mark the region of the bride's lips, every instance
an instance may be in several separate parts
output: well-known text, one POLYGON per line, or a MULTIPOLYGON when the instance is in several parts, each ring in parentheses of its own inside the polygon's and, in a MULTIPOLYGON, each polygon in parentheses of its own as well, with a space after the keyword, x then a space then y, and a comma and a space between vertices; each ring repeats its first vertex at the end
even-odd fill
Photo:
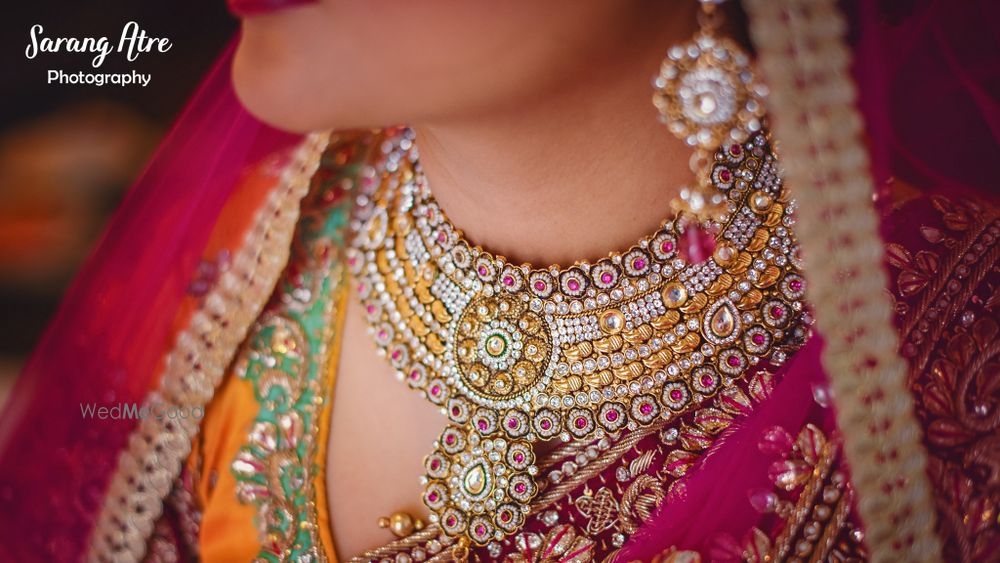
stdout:
POLYGON ((270 13, 293 7, 316 2, 318 0, 227 0, 228 6, 231 12, 238 17, 244 17, 270 13))

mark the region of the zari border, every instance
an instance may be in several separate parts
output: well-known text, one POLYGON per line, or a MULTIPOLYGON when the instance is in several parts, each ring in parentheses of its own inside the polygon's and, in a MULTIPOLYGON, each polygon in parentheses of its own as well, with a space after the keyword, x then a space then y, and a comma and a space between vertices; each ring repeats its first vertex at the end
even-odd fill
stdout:
MULTIPOLYGON (((233 267, 222 275, 218 284, 208 293, 166 357, 165 368, 158 390, 150 393, 145 404, 152 411, 174 409, 189 411, 204 408, 210 400, 243 339, 269 297, 288 258, 291 240, 299 214, 299 202, 306 194, 330 135, 317 133, 309 136, 298 148, 291 163, 282 170, 280 181, 257 212, 253 223, 233 261, 233 267)), ((192 417, 173 419, 147 416, 130 435, 126 447, 121 453, 91 537, 87 561, 136 562, 144 556, 148 539, 162 510, 163 498, 168 494, 199 429, 199 422, 192 417)))
POLYGON ((843 40, 846 24, 834 0, 747 0, 746 4, 759 63, 770 88, 769 110, 790 190, 800 204, 800 218, 796 231, 805 255, 810 298, 824 342, 823 365, 830 378, 836 402, 837 422, 843 433, 846 454, 872 561, 940 561, 941 543, 935 532, 935 510, 926 473, 927 456, 922 446, 920 429, 913 412, 913 399, 907 387, 907 366, 898 351, 898 337, 892 323, 882 240, 872 199, 873 189, 862 132, 862 119, 855 107, 855 90, 849 74, 850 54, 843 40))
MULTIPOLYGON (((531 505, 529 514, 534 515, 549 508, 569 493, 601 472, 621 458, 624 453, 634 447, 641 440, 659 431, 676 420, 668 421, 664 420, 628 433, 624 437, 605 448, 599 448, 600 454, 571 478, 556 485, 545 489, 531 505)), ((366 551, 350 559, 350 563, 362 563, 394 557, 398 554, 426 544, 431 540, 446 541, 452 539, 442 535, 440 527, 436 524, 430 524, 422 530, 383 546, 366 551)), ((593 441, 566 443, 549 452, 539 464, 540 470, 539 474, 545 475, 562 460, 572 456, 576 447, 593 445, 593 441)), ((436 563, 448 561, 463 561, 468 559, 455 556, 450 544, 445 544, 441 551, 427 558, 427 563, 436 563)))

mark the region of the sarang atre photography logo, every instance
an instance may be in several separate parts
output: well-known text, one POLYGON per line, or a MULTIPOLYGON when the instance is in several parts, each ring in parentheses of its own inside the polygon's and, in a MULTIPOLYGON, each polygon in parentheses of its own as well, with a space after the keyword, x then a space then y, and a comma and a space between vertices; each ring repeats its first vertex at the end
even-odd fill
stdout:
MULTIPOLYGON (((173 47, 169 38, 158 38, 149 36, 135 21, 130 21, 123 28, 117 44, 112 44, 107 37, 49 37, 44 35, 43 25, 36 24, 31 27, 29 33, 30 42, 25 49, 25 56, 29 59, 34 59, 41 53, 75 52, 93 54, 91 64, 94 69, 100 68, 111 53, 123 53, 127 61, 135 62, 141 54, 153 52, 165 53, 173 47)), ((109 84, 125 86, 132 85, 147 86, 151 80, 151 74, 140 73, 134 70, 128 73, 70 72, 60 69, 47 69, 47 80, 48 84, 88 84, 98 86, 109 84)))

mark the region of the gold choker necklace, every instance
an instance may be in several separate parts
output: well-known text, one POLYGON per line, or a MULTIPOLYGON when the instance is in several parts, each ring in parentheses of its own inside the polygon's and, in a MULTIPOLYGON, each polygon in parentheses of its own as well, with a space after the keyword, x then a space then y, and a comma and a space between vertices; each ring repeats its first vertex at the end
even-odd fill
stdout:
POLYGON ((348 259, 373 337, 401 378, 444 411, 450 421, 425 459, 424 500, 433 523, 465 544, 483 545, 518 532, 542 483, 537 482, 533 443, 558 437, 565 441, 591 439, 677 417, 745 375, 762 358, 776 365, 805 338, 801 298, 805 290, 791 228, 793 203, 786 197, 766 135, 761 132, 745 143, 725 146, 717 150, 710 178, 727 202, 728 213, 717 223, 705 226, 718 232, 715 250, 705 262, 689 264, 677 254, 682 227, 676 217, 627 251, 593 262, 541 269, 514 264, 467 243, 434 201, 420 168, 412 130, 404 129, 384 142, 382 164, 365 172, 351 222, 353 237, 348 259))

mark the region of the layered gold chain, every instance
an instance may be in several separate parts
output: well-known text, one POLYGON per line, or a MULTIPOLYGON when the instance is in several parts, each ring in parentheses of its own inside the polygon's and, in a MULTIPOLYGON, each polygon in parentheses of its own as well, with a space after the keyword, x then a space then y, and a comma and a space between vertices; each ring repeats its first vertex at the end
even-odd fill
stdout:
POLYGON ((775 157, 764 133, 715 151, 711 181, 725 198, 727 212, 719 222, 704 226, 717 232, 714 252, 705 262, 689 263, 677 253, 684 226, 673 218, 625 252, 595 262, 539 269, 513 263, 469 244, 448 220, 432 196, 420 168, 412 131, 403 129, 386 140, 382 162, 365 172, 351 224, 354 235, 348 259, 373 337, 401 378, 443 409, 449 421, 426 461, 424 501, 443 532, 482 545, 518 531, 539 488, 532 443, 555 438, 584 440, 678 416, 734 382, 762 360, 779 363, 806 338, 802 300, 806 285, 799 272, 797 245, 791 231, 794 203, 786 198, 775 157))

